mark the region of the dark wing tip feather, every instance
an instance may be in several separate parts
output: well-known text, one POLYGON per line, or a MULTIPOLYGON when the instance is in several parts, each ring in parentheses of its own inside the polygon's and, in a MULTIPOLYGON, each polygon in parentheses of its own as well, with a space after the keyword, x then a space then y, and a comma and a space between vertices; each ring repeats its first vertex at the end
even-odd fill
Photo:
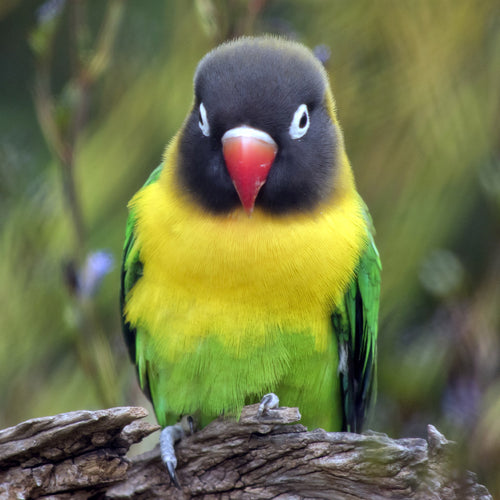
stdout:
POLYGON ((134 241, 133 235, 127 239, 124 252, 121 275, 120 298, 121 323, 125 340, 131 360, 135 363, 136 357, 136 330, 126 319, 125 311, 126 297, 132 287, 142 274, 142 263, 138 260, 134 267, 137 268, 133 270, 134 278, 130 281, 132 270, 127 268, 126 263, 129 253, 134 241), (132 280, 132 286, 128 283, 132 280))
POLYGON ((338 337, 340 362, 339 369, 341 399, 343 411, 342 431, 361 432, 368 413, 375 399, 376 385, 376 348, 378 325, 378 317, 380 286, 380 272, 381 268, 379 256, 370 233, 367 248, 361 257, 358 268, 356 278, 346 292, 343 303, 332 316, 333 328, 338 337))

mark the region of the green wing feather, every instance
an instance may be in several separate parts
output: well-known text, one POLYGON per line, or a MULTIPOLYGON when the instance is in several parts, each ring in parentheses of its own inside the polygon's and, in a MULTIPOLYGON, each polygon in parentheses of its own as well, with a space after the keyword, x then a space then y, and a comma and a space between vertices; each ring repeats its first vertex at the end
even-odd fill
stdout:
POLYGON ((373 240, 373 230, 370 216, 365 206, 365 211, 369 232, 368 244, 365 251, 361 256, 356 275, 345 295, 343 301, 331 317, 334 330, 338 337, 339 351, 339 373, 343 415, 342 431, 361 432, 366 415, 374 399, 376 391, 376 352, 378 324, 378 316, 380 293, 380 279, 381 265, 379 255, 373 240))
MULTIPOLYGON (((140 259, 140 250, 136 244, 135 232, 136 218, 133 210, 130 209, 126 227, 126 235, 123 252, 121 279, 120 304, 122 323, 122 328, 130 356, 133 362, 136 363, 136 352, 137 330, 126 321, 124 310, 128 294, 135 284, 141 277, 143 273, 143 265, 140 259)), ((160 165, 153 171, 144 185, 143 188, 157 181, 164 165, 160 165)), ((139 378, 142 388, 148 397, 151 399, 146 373, 139 373, 139 378)))

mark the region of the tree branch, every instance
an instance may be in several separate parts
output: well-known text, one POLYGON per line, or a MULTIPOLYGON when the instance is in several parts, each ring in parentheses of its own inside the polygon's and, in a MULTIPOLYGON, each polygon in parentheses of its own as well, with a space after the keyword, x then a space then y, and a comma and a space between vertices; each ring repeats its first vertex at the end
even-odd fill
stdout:
POLYGON ((300 424, 291 425, 301 417, 297 408, 281 408, 257 419, 257 404, 244 408, 239 422, 219 418, 200 431, 180 442, 176 448, 178 463, 177 473, 183 490, 173 487, 159 456, 158 448, 129 460, 125 456, 130 446, 156 430, 158 426, 139 421, 148 413, 142 408, 115 408, 97 411, 80 411, 26 421, 14 427, 0 431, 0 498, 36 498, 48 496, 52 498, 149 499, 161 498, 260 499, 280 498, 377 499, 492 499, 485 487, 478 484, 473 473, 458 470, 454 465, 454 444, 429 425, 427 440, 415 438, 393 440, 382 434, 329 433, 319 429, 309 432, 300 424))

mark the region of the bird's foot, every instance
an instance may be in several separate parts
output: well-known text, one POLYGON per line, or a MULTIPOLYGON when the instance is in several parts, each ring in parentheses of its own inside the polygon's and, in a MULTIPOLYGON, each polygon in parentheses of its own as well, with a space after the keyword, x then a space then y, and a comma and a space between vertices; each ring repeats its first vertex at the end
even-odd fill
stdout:
POLYGON ((272 409, 277 409, 279 406, 279 399, 277 395, 273 393, 268 393, 263 396, 260 403, 257 413, 258 417, 271 413, 272 409))
POLYGON ((174 447, 178 441, 187 435, 192 435, 196 429, 195 421, 193 417, 189 415, 184 415, 180 422, 174 425, 165 427, 161 432, 160 437, 160 450, 162 460, 166 467, 172 482, 177 488, 181 488, 176 474, 177 460, 174 447))
POLYGON ((160 451, 162 460, 166 467, 172 482, 178 489, 180 486, 175 470, 177 466, 177 460, 174 447, 175 443, 185 436, 185 431, 181 423, 177 423, 177 424, 163 428, 160 435, 160 451))

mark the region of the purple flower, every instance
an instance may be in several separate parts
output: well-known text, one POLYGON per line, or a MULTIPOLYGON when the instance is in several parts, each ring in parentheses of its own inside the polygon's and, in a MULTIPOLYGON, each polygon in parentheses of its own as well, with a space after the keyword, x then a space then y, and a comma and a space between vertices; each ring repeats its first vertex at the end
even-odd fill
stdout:
POLYGON ((39 24, 43 24, 53 20, 55 17, 59 15, 64 7, 66 0, 48 0, 39 7, 36 12, 37 19, 39 24))
POLYGON ((331 56, 331 50, 329 46, 325 44, 321 44, 319 45, 318 45, 313 48, 313 52, 317 59, 321 62, 323 66, 325 66, 329 60, 331 56))
POLYGON ((98 251, 88 254, 85 264, 78 274, 78 290, 81 296, 89 297, 95 294, 99 288, 103 279, 114 267, 114 258, 109 252, 101 251, 98 251))

